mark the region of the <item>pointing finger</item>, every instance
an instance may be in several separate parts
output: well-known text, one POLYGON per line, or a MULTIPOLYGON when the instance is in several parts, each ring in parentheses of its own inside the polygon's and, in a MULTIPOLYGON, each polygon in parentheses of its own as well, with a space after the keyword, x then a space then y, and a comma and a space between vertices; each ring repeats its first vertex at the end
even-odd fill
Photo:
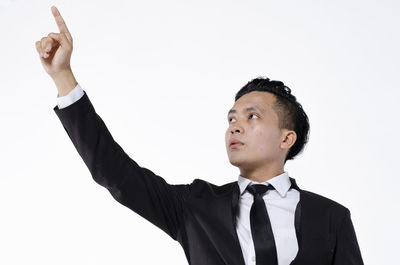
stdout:
POLYGON ((60 33, 64 33, 66 36, 68 40, 72 42, 72 38, 70 33, 64 21, 64 20, 61 15, 57 8, 54 6, 52 6, 51 9, 53 15, 56 21, 58 27, 60 31, 60 33))

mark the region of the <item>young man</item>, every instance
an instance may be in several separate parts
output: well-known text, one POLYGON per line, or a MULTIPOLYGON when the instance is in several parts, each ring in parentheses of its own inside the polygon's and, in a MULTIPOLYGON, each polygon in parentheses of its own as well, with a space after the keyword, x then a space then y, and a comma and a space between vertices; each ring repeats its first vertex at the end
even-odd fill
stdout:
POLYGON ((103 121, 96 112, 87 94, 75 80, 69 63, 72 52, 72 37, 57 9, 52 6, 52 11, 60 30, 59 34, 52 33, 35 43, 44 68, 54 81, 58 89, 58 104, 54 109, 67 133, 96 182, 108 189, 115 199, 157 226, 180 243, 190 264, 197 265, 213 264, 246 265, 252 264, 261 265, 311 265, 315 264, 354 265, 363 264, 349 210, 336 202, 311 192, 300 189, 284 170, 284 163, 301 152, 308 139, 309 126, 307 116, 289 88, 281 82, 262 78, 253 79, 237 93, 234 104, 228 115, 229 126, 226 132, 226 147, 230 162, 241 170, 238 181, 218 186, 196 178, 191 184, 171 185, 150 170, 142 167, 132 160, 114 140, 103 121))

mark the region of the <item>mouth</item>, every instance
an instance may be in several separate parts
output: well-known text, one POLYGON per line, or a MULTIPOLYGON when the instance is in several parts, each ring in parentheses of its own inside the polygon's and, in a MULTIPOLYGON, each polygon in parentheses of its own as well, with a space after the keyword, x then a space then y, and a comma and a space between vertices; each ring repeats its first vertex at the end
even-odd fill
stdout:
POLYGON ((234 148, 242 145, 244 144, 242 142, 234 141, 230 143, 230 148, 234 148))

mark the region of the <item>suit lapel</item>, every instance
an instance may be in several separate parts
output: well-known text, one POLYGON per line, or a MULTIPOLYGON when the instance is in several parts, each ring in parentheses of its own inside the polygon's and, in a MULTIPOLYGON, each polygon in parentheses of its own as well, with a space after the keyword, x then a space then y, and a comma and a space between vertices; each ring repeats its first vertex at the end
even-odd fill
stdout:
POLYGON ((303 248, 302 247, 302 227, 304 224, 304 214, 302 214, 302 206, 304 203, 303 192, 298 186, 294 178, 289 177, 291 184, 291 188, 293 188, 299 191, 300 196, 299 201, 296 207, 295 212, 295 222, 294 220, 295 226, 296 236, 298 244, 298 251, 295 257, 291 263, 289 264, 294 264, 298 260, 302 253, 303 248))
POLYGON ((233 262, 235 262, 231 264, 240 265, 245 265, 245 263, 242 250, 240 244, 236 229, 236 217, 238 209, 239 203, 240 194, 240 190, 237 182, 233 182, 232 185, 231 194, 229 204, 226 209, 230 209, 230 216, 229 220, 225 220, 227 221, 226 226, 231 228, 231 232, 234 236, 234 241, 232 242, 233 246, 232 252, 230 254, 234 256, 233 262))
POLYGON ((301 244, 301 232, 302 224, 304 224, 304 222, 302 222, 302 212, 301 208, 303 202, 304 203, 303 197, 303 193, 301 189, 298 186, 294 178, 289 177, 291 183, 291 187, 290 188, 296 189, 300 194, 299 202, 298 203, 295 210, 295 227, 297 240, 298 242, 299 250, 300 252, 301 244))
POLYGON ((304 264, 306 259, 308 258, 310 254, 313 255, 309 250, 314 250, 319 246, 316 246, 315 239, 321 236, 321 229, 320 218, 316 218, 319 213, 316 209, 315 204, 313 197, 310 196, 308 192, 303 190, 298 187, 294 179, 290 178, 293 188, 297 189, 300 193, 300 199, 295 212, 295 222, 296 234, 298 242, 299 249, 297 254, 294 260, 290 263, 291 265, 300 264, 304 264))

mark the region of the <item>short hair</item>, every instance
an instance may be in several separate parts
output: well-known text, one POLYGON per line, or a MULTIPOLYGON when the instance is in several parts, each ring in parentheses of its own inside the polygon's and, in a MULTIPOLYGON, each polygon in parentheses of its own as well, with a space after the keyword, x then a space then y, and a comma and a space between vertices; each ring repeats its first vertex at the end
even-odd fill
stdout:
POLYGON ((270 79, 266 77, 258 77, 250 81, 237 92, 235 98, 235 102, 241 97, 246 94, 255 91, 269 92, 275 95, 276 101, 272 107, 275 111, 279 119, 279 128, 283 130, 283 128, 295 131, 297 138, 293 146, 289 150, 286 156, 285 161, 294 159, 295 156, 302 152, 309 138, 309 131, 310 129, 308 117, 303 109, 302 105, 297 100, 295 96, 291 94, 291 90, 289 87, 285 86, 283 82, 270 79))

